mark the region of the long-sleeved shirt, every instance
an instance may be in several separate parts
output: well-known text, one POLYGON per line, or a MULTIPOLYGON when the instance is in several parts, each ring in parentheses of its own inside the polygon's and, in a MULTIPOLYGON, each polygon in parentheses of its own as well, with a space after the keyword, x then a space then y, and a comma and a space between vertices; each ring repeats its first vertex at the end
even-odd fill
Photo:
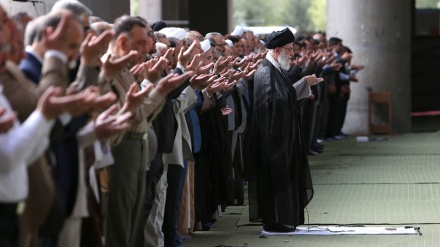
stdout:
MULTIPOLYGON (((40 156, 44 152, 47 147, 49 142, 48 138, 49 132, 54 122, 53 120, 49 121, 43 116, 41 112, 34 111, 21 126, 17 120, 11 129, 5 133, 0 134, 0 202, 14 203, 24 200, 28 194, 28 188, 27 165, 40 156)), ((0 106, 7 109, 6 114, 10 114, 12 110, 7 100, 2 92, 2 86, 0 83, 0 106)))

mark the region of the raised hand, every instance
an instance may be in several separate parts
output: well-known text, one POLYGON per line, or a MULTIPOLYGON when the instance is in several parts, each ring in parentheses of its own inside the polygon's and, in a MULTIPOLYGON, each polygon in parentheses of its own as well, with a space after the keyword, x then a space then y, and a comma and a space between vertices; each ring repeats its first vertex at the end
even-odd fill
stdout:
POLYGON ((342 64, 337 62, 333 62, 330 64, 330 68, 334 71, 338 71, 342 68, 342 64))
POLYGON ((229 78, 230 81, 238 80, 244 77, 246 74, 245 72, 235 71, 235 73, 231 74, 231 76, 229 78))
POLYGON ((154 82, 158 80, 161 76, 163 72, 168 64, 168 59, 164 57, 161 57, 157 60, 151 60, 145 63, 144 64, 144 78, 148 79, 150 82, 154 82))
POLYGON ((105 30, 101 35, 97 36, 91 33, 88 33, 85 39, 82 43, 80 48, 81 56, 81 62, 85 64, 91 65, 95 65, 100 63, 99 59, 100 59, 101 55, 105 53, 106 49, 114 34, 114 30, 105 30))
POLYGON ((253 70, 245 75, 244 75, 243 79, 247 81, 251 80, 253 77, 256 71, 255 69, 253 70))
POLYGON ((109 107, 111 105, 116 101, 117 97, 113 92, 109 92, 107 93, 102 95, 98 95, 98 96, 94 98, 94 100, 92 104, 91 110, 94 111, 105 109, 109 107))
POLYGON ((330 64, 331 61, 333 61, 334 57, 335 56, 333 52, 327 52, 327 58, 325 60, 325 64, 330 64))
POLYGON ((221 75, 221 76, 226 78, 229 79, 234 72, 235 71, 231 69, 229 70, 228 70, 225 72, 219 75, 221 75))
POLYGON ((197 48, 198 44, 197 42, 193 42, 185 52, 184 49, 181 49, 178 55, 178 64, 179 62, 182 66, 186 67, 194 55, 195 52, 197 48))
POLYGON ((208 93, 208 95, 211 95, 220 91, 225 87, 225 81, 227 84, 227 79, 223 77, 219 77, 221 78, 214 79, 213 83, 209 85, 206 89, 208 93))
POLYGON ((175 52, 175 48, 171 47, 172 48, 168 48, 166 52, 163 57, 164 57, 169 60, 173 60, 173 57, 175 52))
POLYGON ((4 133, 8 131, 14 124, 17 118, 17 113, 13 112, 14 113, 6 113, 6 108, 4 107, 0 107, 0 133, 4 133))
POLYGON ((93 111, 93 106, 94 102, 99 95, 99 89, 100 88, 91 86, 87 88, 83 91, 77 92, 73 89, 69 88, 66 95, 71 96, 83 97, 83 101, 82 104, 75 106, 69 107, 68 111, 71 116, 78 116, 83 114, 89 112, 93 111))
POLYGON ((248 58, 246 57, 240 60, 240 58, 238 57, 232 62, 233 66, 233 67, 237 68, 241 67, 247 62, 248 58))
POLYGON ((222 57, 219 58, 214 65, 214 73, 217 74, 221 73, 230 63, 232 59, 232 58, 230 55, 229 57, 225 59, 222 57))
POLYGON ((101 141, 106 139, 114 135, 122 132, 128 129, 131 126, 127 122, 132 116, 132 112, 126 112, 122 114, 116 115, 118 109, 117 105, 113 105, 97 116, 94 123, 96 136, 101 141))
POLYGON ((311 75, 305 76, 308 86, 312 86, 317 84, 325 80, 322 78, 317 78, 315 74, 311 75))
POLYGON ((70 32, 69 27, 70 29, 70 23, 74 20, 71 14, 64 11, 61 15, 61 19, 59 23, 55 29, 52 27, 44 27, 42 31, 42 41, 45 47, 50 50, 57 50, 64 53, 64 54, 68 54, 69 48, 69 44, 68 40, 70 32))
POLYGON ((366 67, 363 65, 358 65, 352 64, 351 67, 351 69, 359 71, 364 69, 366 67))
POLYGON ((83 106, 86 102, 87 98, 85 94, 75 94, 71 95, 61 96, 62 92, 62 89, 58 87, 53 87, 51 86, 44 92, 40 98, 36 109, 44 115, 46 119, 50 120, 56 117, 64 112, 69 112, 72 110, 77 109, 83 106))
POLYGON ((154 85, 150 83, 143 89, 139 91, 139 87, 137 83, 135 81, 130 87, 126 94, 125 99, 125 101, 123 107, 121 108, 121 112, 126 113, 126 112, 130 112, 134 114, 137 108, 143 103, 145 99, 148 95, 153 89, 154 85))
POLYGON ((211 68, 213 67, 214 63, 215 62, 213 62, 209 63, 209 64, 202 67, 199 67, 198 71, 197 69, 196 75, 207 74, 208 74, 211 68))
POLYGON ((196 73, 197 75, 197 73, 199 69, 200 62, 202 58, 202 55, 200 54, 196 54, 193 58, 190 64, 186 67, 186 71, 193 71, 195 75, 196 73))
POLYGON ((125 68, 130 67, 131 64, 136 60, 138 52, 133 50, 129 52, 129 53, 122 57, 115 59, 114 55, 108 54, 104 61, 102 65, 101 70, 103 74, 106 79, 110 79, 120 72, 125 68))
POLYGON ((146 63, 141 63, 133 66, 130 70, 130 71, 134 78, 135 77, 137 81, 142 81, 144 78, 145 65, 144 64, 146 63))
POLYGON ((341 60, 342 58, 343 60, 348 62, 351 61, 353 54, 351 53, 346 52, 341 56, 341 60))
POLYGON ((193 89, 198 88, 199 90, 203 90, 205 88, 210 85, 210 84, 213 80, 210 83, 210 78, 214 77, 214 78, 216 77, 209 74, 204 74, 202 75, 194 75, 190 80, 190 85, 193 89))
POLYGON ((228 91, 232 89, 239 81, 240 80, 235 80, 229 83, 226 81, 225 83, 225 87, 223 89, 224 91, 228 91))
POLYGON ((263 59, 258 59, 260 60, 256 60, 258 61, 256 62, 249 67, 250 70, 254 70, 258 68, 258 66, 262 63, 263 59))
POLYGON ((321 56, 322 58, 322 52, 321 50, 318 50, 314 51, 311 55, 310 59, 312 60, 310 61, 316 62, 318 61, 321 56))
POLYGON ((175 74, 173 73, 168 75, 160 80, 157 84, 156 88, 160 94, 164 97, 169 94, 169 93, 180 85, 188 79, 193 75, 193 71, 187 71, 181 75, 175 74))

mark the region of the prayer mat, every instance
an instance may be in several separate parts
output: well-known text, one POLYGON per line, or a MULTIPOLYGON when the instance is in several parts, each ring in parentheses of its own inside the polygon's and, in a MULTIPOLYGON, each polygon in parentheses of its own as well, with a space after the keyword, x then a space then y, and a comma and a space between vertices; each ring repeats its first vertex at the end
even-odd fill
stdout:
POLYGON ((419 227, 409 226, 402 227, 386 226, 342 226, 330 225, 328 226, 305 226, 297 227, 295 231, 291 232, 279 232, 281 233, 273 232, 261 231, 262 236, 292 235, 422 235, 419 227))

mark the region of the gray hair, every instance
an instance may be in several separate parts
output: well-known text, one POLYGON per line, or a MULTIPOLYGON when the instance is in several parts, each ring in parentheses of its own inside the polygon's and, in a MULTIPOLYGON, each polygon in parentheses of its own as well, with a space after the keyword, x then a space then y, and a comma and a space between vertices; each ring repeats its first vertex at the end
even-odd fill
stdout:
POLYGON ((154 32, 155 35, 158 40, 163 38, 167 38, 165 34, 164 33, 156 32, 158 31, 154 32))
POLYGON ((223 37, 221 33, 215 32, 209 32, 211 33, 207 33, 205 36, 206 39, 211 39, 216 36, 220 36, 223 37))
POLYGON ((76 0, 61 0, 56 2, 52 8, 52 11, 64 9, 64 10, 68 10, 73 13, 72 14, 76 16, 80 16, 84 15, 86 16, 90 16, 92 15, 92 11, 86 6, 82 3, 76 0))
POLYGON ((108 30, 112 29, 112 24, 109 23, 104 21, 98 21, 100 22, 95 22, 90 25, 91 29, 95 31, 99 35, 103 33, 107 30, 108 30))
MULTIPOLYGON (((25 46, 31 45, 35 42, 36 42, 40 41, 43 37, 43 31, 45 27, 52 27, 56 29, 61 20, 62 16, 62 14, 66 10, 59 12, 53 12, 47 15, 44 15, 37 18, 28 23, 27 27, 26 28, 24 37, 25 41, 25 46)), ((72 19, 81 25, 82 25, 80 21, 74 16, 72 19)))
POLYGON ((41 37, 42 27, 43 26, 42 24, 44 20, 45 16, 41 16, 29 22, 27 26, 26 27, 24 34, 24 44, 25 46, 29 46, 33 44, 34 42, 38 41, 37 36, 41 37))
POLYGON ((162 54, 162 51, 165 51, 166 52, 168 48, 167 45, 164 44, 160 42, 158 42, 155 44, 157 51, 154 55, 155 55, 159 57, 163 56, 165 54, 162 54))

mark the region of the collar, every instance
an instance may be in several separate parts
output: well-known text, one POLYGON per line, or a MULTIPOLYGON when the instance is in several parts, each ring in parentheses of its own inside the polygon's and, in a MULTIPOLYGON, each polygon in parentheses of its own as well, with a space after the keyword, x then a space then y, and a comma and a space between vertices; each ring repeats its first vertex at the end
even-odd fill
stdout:
POLYGON ((267 53, 266 58, 269 62, 271 62, 284 77, 287 78, 287 77, 284 70, 282 69, 280 65, 273 57, 270 53, 267 53))
POLYGON ((31 46, 26 46, 25 51, 31 54, 42 64, 43 64, 43 58, 41 58, 41 56, 34 51, 31 46))
POLYGON ((266 59, 274 65, 277 69, 281 71, 281 67, 280 65, 269 52, 268 54, 267 52, 266 59))

